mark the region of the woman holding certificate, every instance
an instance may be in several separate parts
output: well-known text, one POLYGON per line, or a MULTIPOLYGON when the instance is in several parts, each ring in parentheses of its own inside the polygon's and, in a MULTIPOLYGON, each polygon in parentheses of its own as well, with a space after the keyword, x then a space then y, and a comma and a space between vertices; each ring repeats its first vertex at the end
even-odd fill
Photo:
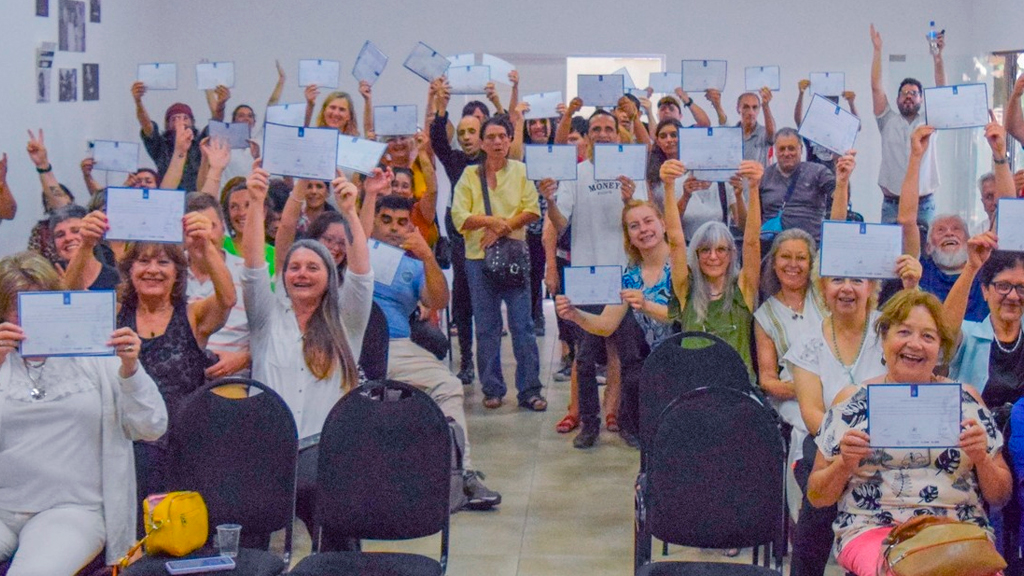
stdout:
POLYGON ((683 330, 708 332, 723 339, 737 351, 747 367, 751 382, 755 381, 751 351, 751 329, 760 276, 760 209, 759 184, 765 168, 755 161, 742 161, 737 175, 748 182, 750 191, 750 211, 744 231, 743 264, 741 268, 732 234, 725 224, 715 221, 707 222, 697 229, 690 244, 686 240, 675 195, 675 182, 685 174, 685 168, 679 160, 666 160, 662 166, 660 174, 665 190, 665 218, 668 241, 671 251, 671 273, 675 299, 669 304, 669 318, 682 322, 683 330))
POLYGON ((74 574, 106 547, 105 564, 112 565, 134 540, 136 500, 132 440, 157 440, 167 428, 167 410, 153 381, 140 364, 140 338, 130 327, 117 328, 107 342, 117 356, 101 357, 22 357, 17 348, 26 337, 19 320, 18 293, 62 290, 61 279, 51 264, 35 252, 23 252, 0 260, 0 393, 0 517, 0 561, 14 558, 7 574, 74 574))
POLYGON ((925 513, 975 524, 992 535, 985 507, 1000 508, 1011 497, 1012 477, 1001 453, 1002 439, 979 393, 973 387, 933 375, 941 357, 951 357, 956 335, 937 298, 925 292, 904 289, 886 304, 872 330, 881 344, 885 367, 882 374, 841 390, 823 420, 817 440, 818 451, 806 494, 815 507, 838 503, 839 511, 834 527, 836 556, 841 567, 860 576, 875 576, 882 560, 885 537, 899 525, 925 513), (936 395, 944 386, 960 403, 929 417, 921 429, 915 411, 927 408, 915 399, 936 395), (899 397, 890 391, 906 389, 899 397), (933 391, 918 390, 934 386, 933 391))

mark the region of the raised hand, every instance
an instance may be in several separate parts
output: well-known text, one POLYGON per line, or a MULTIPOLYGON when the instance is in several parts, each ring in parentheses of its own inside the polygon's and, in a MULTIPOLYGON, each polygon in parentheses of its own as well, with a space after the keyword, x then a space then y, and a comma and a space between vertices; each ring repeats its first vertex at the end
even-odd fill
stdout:
POLYGON ((194 139, 195 135, 194 131, 186 126, 184 120, 180 118, 175 121, 174 129, 175 139, 175 154, 185 154, 190 148, 194 139))
POLYGON ((855 91, 847 90, 842 93, 842 97, 851 105, 853 104, 856 96, 855 91))
POLYGON ((583 100, 577 96, 570 101, 566 110, 566 114, 571 116, 578 112, 582 108, 584 104, 583 100))
POLYGON ((278 75, 278 82, 283 83, 286 78, 286 74, 284 69, 279 61, 280 60, 275 60, 275 63, 278 75))
POLYGON ((131 92, 133 99, 137 105, 141 104, 141 101, 147 90, 143 82, 137 81, 132 84, 131 88, 131 92))
POLYGON ((923 271, 922 263, 916 258, 907 254, 903 254, 897 258, 894 270, 897 276, 901 281, 904 289, 914 289, 918 287, 923 271))
POLYGON ((384 195, 388 194, 391 188, 392 181, 394 180, 394 173, 389 166, 385 169, 375 168, 369 176, 364 180, 363 184, 365 192, 380 195, 384 195))
POLYGON ((856 161, 855 159, 857 152, 854 150, 849 150, 846 154, 837 159, 836 168, 836 175, 837 181, 849 182, 850 177, 856 165, 856 161))
POLYGON ((881 35, 877 31, 872 23, 870 26, 870 34, 872 43, 874 50, 880 52, 882 49, 882 39, 881 35))
POLYGON ((540 194, 550 203, 556 201, 555 198, 557 190, 559 185, 558 181, 552 178, 547 178, 540 181, 537 187, 540 194))
POLYGON ((206 157, 211 168, 224 169, 230 161, 231 150, 226 140, 222 138, 216 138, 206 137, 201 140, 200 147, 203 156, 206 157))
POLYGON ((1007 152, 1006 131, 1003 125, 996 121, 994 113, 989 109, 990 123, 985 126, 985 136, 995 158, 1005 158, 1007 152))
POLYGON ((79 230, 81 235, 82 243, 82 248, 90 249, 98 244, 109 229, 109 223, 106 215, 103 211, 96 210, 86 215, 81 221, 79 230))
POLYGON ((32 130, 28 130, 29 140, 27 146, 27 151, 30 158, 35 165, 37 169, 44 169, 50 166, 47 150, 45 143, 44 133, 41 127, 38 131, 38 137, 34 134, 32 130))
POLYGON ((372 96, 372 87, 369 82, 365 80, 361 80, 359 83, 359 92, 364 100, 369 100, 372 96))
POLYGON ((810 85, 810 81, 807 79, 802 79, 798 81, 798 89, 800 93, 804 93, 808 89, 810 85))
POLYGON ((269 185, 270 174, 262 168, 262 163, 260 158, 253 162, 252 172, 247 179, 247 189, 250 194, 250 202, 264 202, 267 196, 269 185))
POLYGON ((686 172, 685 166, 678 160, 671 159, 665 161, 660 168, 659 175, 664 185, 666 190, 674 189, 674 182, 686 172))
MULTIPOLYGON (((95 160, 90 157, 86 157, 81 161, 80 166, 82 173, 84 178, 90 179, 95 165, 95 160)), ((6 173, 6 156, 3 164, 4 172, 4 176, 6 173)), ((0 176, 0 181, 3 181, 3 176, 0 176)))
POLYGON ((308 105, 314 105, 320 94, 319 89, 316 84, 312 84, 307 86, 304 90, 304 95, 308 105))
POLYGON ((746 160, 741 162, 737 175, 749 182, 751 189, 756 188, 759 184, 762 178, 764 171, 763 165, 756 161, 746 160))
POLYGON ((115 330, 111 335, 107 343, 108 346, 115 348, 115 353, 121 360, 120 376, 123 378, 129 377, 135 373, 138 366, 138 362, 141 346, 141 339, 130 327, 123 327, 115 330))
POLYGON ((716 107, 720 106, 721 100, 721 94, 719 90, 714 88, 711 88, 705 91, 705 98, 710 102, 716 107))
POLYGON ((930 138, 936 129, 933 127, 925 124, 921 124, 911 133, 911 154, 919 157, 924 155, 930 143, 930 138))
POLYGON ((354 216, 358 219, 358 212, 356 206, 356 199, 358 192, 356 185, 348 180, 342 171, 338 170, 336 178, 332 182, 332 188, 339 212, 347 216, 354 216))
POLYGON ((993 251, 998 250, 998 238, 995 232, 987 231, 968 239, 968 265, 977 271, 987 262, 993 251))
POLYGON ((761 100, 762 107, 768 107, 772 99, 773 95, 772 91, 767 87, 762 87, 759 92, 761 100))

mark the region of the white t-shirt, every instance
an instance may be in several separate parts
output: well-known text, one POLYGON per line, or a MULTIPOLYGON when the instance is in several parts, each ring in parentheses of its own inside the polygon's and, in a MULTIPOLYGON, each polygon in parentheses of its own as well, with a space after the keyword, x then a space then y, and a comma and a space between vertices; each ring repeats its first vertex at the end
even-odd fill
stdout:
MULTIPOLYGON (((578 180, 561 182, 557 191, 556 201, 559 210, 572 226, 571 253, 572 266, 627 265, 628 259, 624 249, 621 219, 623 205, 619 180, 594 181, 594 164, 588 159, 578 165, 578 180)), ((639 200, 648 199, 646 182, 642 179, 635 182, 636 186, 633 198, 639 200)))
MULTIPOLYGON (((242 289, 242 274, 244 267, 244 259, 229 253, 224 253, 225 263, 231 275, 236 291, 236 304, 231 310, 224 326, 208 338, 207 348, 215 352, 236 352, 248 350, 250 336, 242 289)), ((200 282, 189 267, 186 292, 189 304, 204 299, 215 293, 212 280, 208 278, 205 282, 200 282)))

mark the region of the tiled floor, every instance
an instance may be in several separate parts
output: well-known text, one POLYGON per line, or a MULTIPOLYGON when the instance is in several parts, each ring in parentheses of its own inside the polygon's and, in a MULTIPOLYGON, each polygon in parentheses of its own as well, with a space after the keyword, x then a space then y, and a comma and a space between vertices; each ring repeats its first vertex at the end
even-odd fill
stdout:
MULTIPOLYGON (((640 457, 616 435, 604 431, 597 446, 587 451, 573 449, 572 436, 555 433, 554 426, 564 416, 569 397, 568 383, 552 383, 550 376, 553 368, 557 369, 560 352, 551 301, 546 305, 547 337, 537 339, 541 354, 541 377, 550 406, 546 413, 533 413, 516 407, 513 385, 515 364, 508 337, 503 342, 504 373, 511 390, 504 406, 494 411, 483 409, 479 383, 466 388, 466 409, 475 468, 487 474, 486 485, 502 493, 503 505, 490 512, 461 512, 452 517, 449 576, 536 576, 582 574, 593 576, 632 574, 633 553, 633 487, 640 457)), ((364 543, 364 549, 416 552, 436 557, 440 539, 436 536, 414 541, 364 543)), ((670 559, 728 561, 718 552, 673 547, 670 559)), ((309 553, 309 540, 300 522, 296 524, 296 560, 309 553)), ((842 570, 831 564, 827 576, 842 576, 842 570)), ((736 561, 749 562, 751 556, 745 551, 736 561)), ((656 544, 656 559, 660 553, 660 544, 656 544)))

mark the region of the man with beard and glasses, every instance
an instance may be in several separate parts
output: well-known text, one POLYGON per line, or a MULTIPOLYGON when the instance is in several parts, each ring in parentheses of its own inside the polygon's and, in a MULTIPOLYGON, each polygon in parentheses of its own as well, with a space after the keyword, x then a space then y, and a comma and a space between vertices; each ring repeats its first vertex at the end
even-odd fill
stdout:
MULTIPOLYGON (((911 137, 907 172, 900 197, 898 221, 903 228, 904 253, 919 258, 923 269, 919 285, 921 289, 931 293, 944 300, 968 263, 968 227, 963 218, 956 214, 936 215, 928 232, 923 256, 921 252, 922 237, 917 224, 918 183, 920 166, 935 128, 924 125, 915 129, 911 137)), ((997 122, 991 122, 986 128, 986 137, 992 150, 996 193, 1000 197, 1013 197, 1013 178, 1006 161, 1006 132, 997 122)), ((979 282, 975 281, 970 288, 965 319, 979 323, 990 313, 979 282)), ((889 290, 883 290, 883 297, 889 290)))
MULTIPOLYGON (((883 194, 881 223, 896 223, 900 197, 901 183, 908 164, 910 134, 926 120, 920 112, 923 101, 923 88, 921 83, 913 78, 906 78, 899 85, 897 102, 898 112, 891 108, 882 80, 882 37, 871 24, 870 32, 873 45, 873 56, 871 74, 873 109, 881 136, 882 152, 878 183, 883 194)), ((917 216, 917 221, 927 226, 935 216, 935 205, 932 194, 939 183, 929 182, 926 190, 921 190, 917 216)), ((945 74, 942 53, 944 46, 944 36, 940 34, 938 38, 938 50, 933 56, 936 87, 945 85, 945 74)), ((937 175, 937 167, 934 154, 929 154, 929 181, 934 180, 937 175)))

